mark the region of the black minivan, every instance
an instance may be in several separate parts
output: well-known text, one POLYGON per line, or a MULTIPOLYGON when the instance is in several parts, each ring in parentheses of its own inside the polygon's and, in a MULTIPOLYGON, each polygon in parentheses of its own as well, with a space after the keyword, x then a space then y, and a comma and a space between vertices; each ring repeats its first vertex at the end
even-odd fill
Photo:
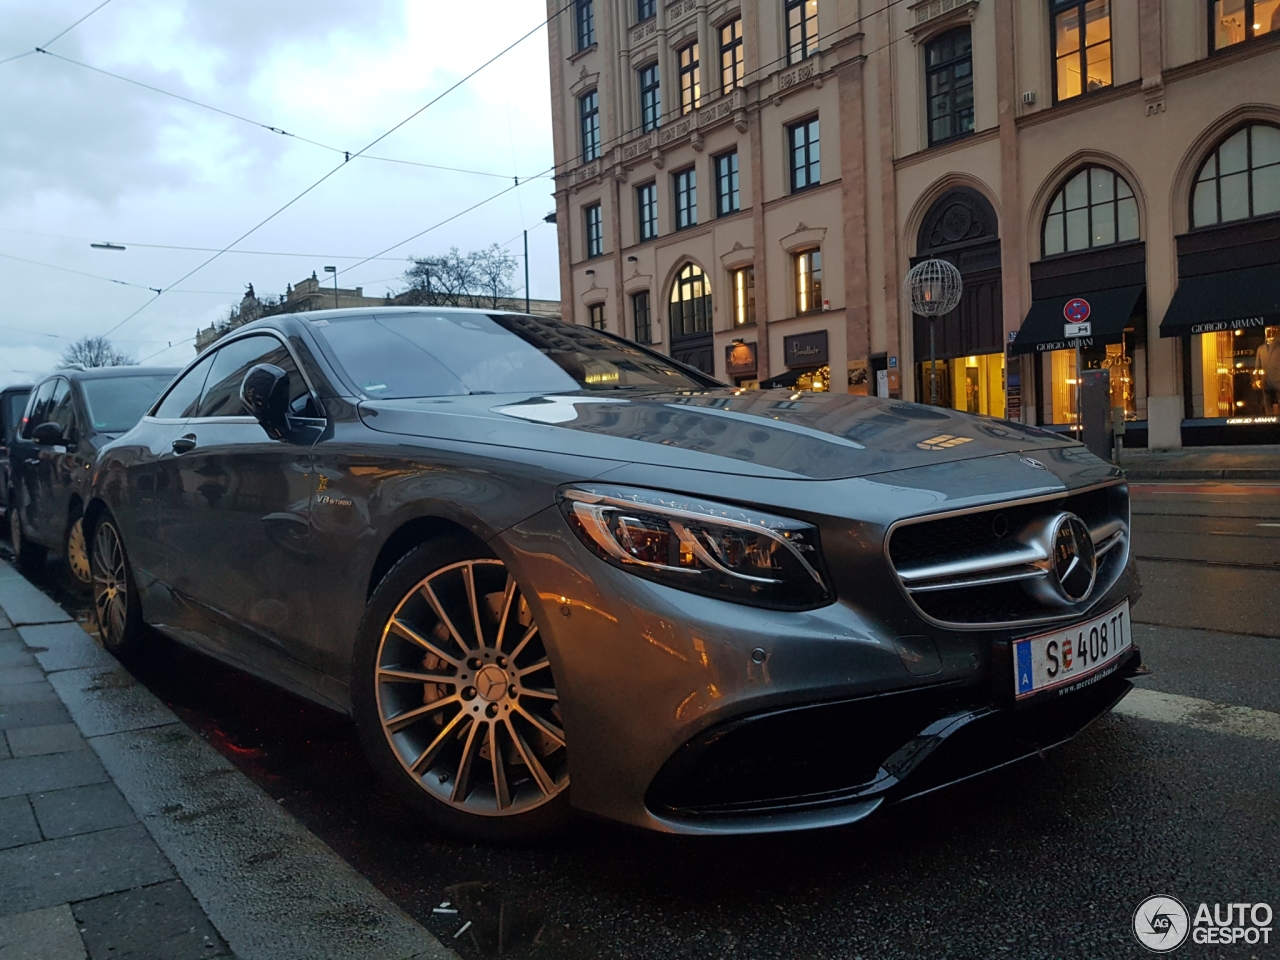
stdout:
POLYGON ((10 476, 9 457, 13 441, 20 429, 24 412, 31 392, 31 385, 27 384, 4 387, 0 392, 0 525, 7 523, 8 501, 7 495, 10 487, 10 476))
POLYGON ((10 448, 10 471, 6 491, 11 544, 20 567, 26 572, 41 566, 50 550, 64 557, 73 583, 87 588, 90 583, 90 570, 81 521, 83 506, 92 481, 92 467, 99 448, 133 428, 178 371, 170 368, 122 366, 87 369, 61 369, 32 388, 19 429, 10 448))

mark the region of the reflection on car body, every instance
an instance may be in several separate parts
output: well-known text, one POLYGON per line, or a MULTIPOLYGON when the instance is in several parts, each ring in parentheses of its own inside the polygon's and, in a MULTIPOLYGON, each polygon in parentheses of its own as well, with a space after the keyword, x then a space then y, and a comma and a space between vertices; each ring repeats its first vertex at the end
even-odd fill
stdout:
POLYGON ((1131 645, 1078 689, 1019 695, 1014 641, 1085 623, 1131 597, 1128 491, 1119 472, 1071 441, 1036 429, 887 399, 731 389, 638 345, 589 329, 528 316, 432 308, 380 308, 279 316, 243 327, 191 364, 134 430, 102 450, 90 518, 96 600, 105 642, 120 650, 140 641, 142 623, 354 717, 369 758, 405 800, 440 827, 485 839, 529 836, 555 827, 573 807, 668 833, 724 833, 799 829, 854 821, 881 806, 1063 743, 1124 695, 1141 660, 1131 645))

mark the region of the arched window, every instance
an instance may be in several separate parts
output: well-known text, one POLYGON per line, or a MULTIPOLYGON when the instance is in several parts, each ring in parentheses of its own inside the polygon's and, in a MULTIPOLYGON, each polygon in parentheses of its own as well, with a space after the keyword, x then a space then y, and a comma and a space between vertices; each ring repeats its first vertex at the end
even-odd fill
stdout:
POLYGON ((696 264, 688 263, 680 272, 672 286, 670 300, 670 316, 671 336, 673 340, 700 333, 708 333, 711 329, 711 317, 712 307, 710 283, 704 272, 696 264))
POLYGON ((1089 166, 1072 175, 1055 196, 1048 209, 1043 226, 1042 255, 1045 257, 1139 239, 1139 221, 1137 204, 1132 189, 1123 177, 1105 167, 1089 166))
POLYGON ((1280 211, 1280 129, 1270 125, 1256 124, 1241 128, 1225 139, 1212 151, 1199 172, 1193 192, 1191 216, 1193 228, 1256 217, 1280 211))

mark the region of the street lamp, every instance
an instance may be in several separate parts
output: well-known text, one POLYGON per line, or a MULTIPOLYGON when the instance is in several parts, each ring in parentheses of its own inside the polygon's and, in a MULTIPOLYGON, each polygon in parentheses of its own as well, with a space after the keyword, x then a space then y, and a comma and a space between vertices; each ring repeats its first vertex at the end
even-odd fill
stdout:
POLYGON ((929 317, 930 323, 930 388, 931 404, 937 406, 936 348, 935 323, 937 318, 954 310, 960 301, 963 287, 961 276, 957 268, 949 262, 941 259, 929 259, 918 264, 910 270, 904 282, 904 288, 910 300, 913 314, 929 317))
POLYGON ((339 305, 338 275, 336 266, 329 265, 324 267, 324 271, 327 273, 332 273, 334 277, 335 289, 335 310, 339 305))

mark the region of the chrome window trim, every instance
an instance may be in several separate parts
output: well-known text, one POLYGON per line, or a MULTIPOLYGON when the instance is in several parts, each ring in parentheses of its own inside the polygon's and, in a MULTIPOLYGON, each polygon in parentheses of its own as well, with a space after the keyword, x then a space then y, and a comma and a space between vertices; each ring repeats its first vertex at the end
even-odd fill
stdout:
MULTIPOLYGON (((1128 480, 1122 477, 1073 489, 1066 489, 1050 494, 990 503, 953 510, 901 518, 891 523, 886 530, 882 547, 885 560, 901 593, 915 613, 930 625, 948 630, 972 632, 1033 627, 1085 618, 1115 584, 1115 579, 1092 594, 1085 608, 1036 618, 1008 621, 990 621, 976 624, 939 620, 926 613, 916 602, 891 558, 889 548, 894 532, 905 526, 1002 509, 1044 503, 1121 486, 1128 497, 1128 480)), ((1100 558, 1122 542, 1125 552, 1120 565, 1122 572, 1129 560, 1131 515, 1121 530, 1113 529, 1110 524, 1101 528, 1103 539, 1095 542, 1095 553, 1100 558)), ((955 589, 981 585, 976 583, 955 585, 955 589)))

